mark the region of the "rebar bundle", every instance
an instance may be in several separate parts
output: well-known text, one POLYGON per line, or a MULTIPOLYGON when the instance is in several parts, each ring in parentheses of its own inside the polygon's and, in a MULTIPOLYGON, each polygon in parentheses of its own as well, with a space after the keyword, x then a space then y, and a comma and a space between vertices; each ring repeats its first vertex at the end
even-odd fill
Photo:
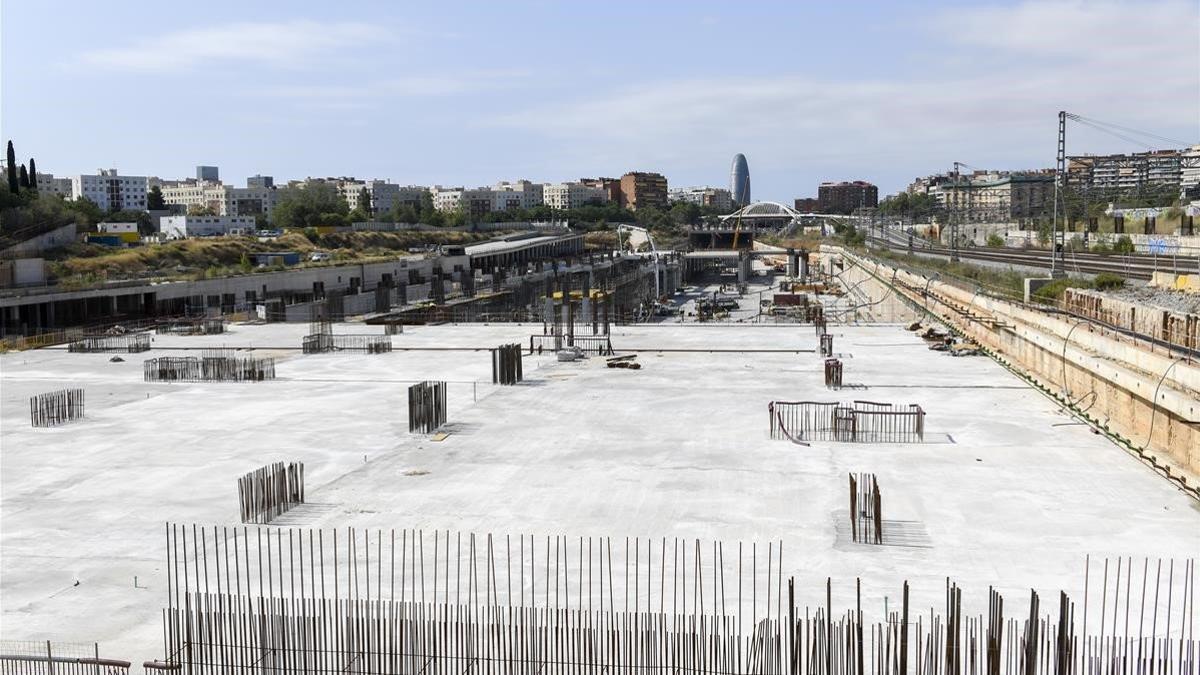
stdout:
POLYGON ((277 462, 246 474, 238 480, 239 499, 241 522, 265 524, 289 510, 295 505, 304 502, 304 464, 299 462, 287 463, 277 462))
POLYGON ((30 398, 30 418, 32 427, 45 427, 56 426, 84 418, 84 390, 79 388, 54 391, 37 395, 30 398))
POLYGON ((445 423, 447 419, 446 381, 425 381, 420 383, 412 385, 408 388, 408 404, 409 426, 410 432, 427 433, 434 431, 445 423))
POLYGON ((856 475, 852 473, 849 476, 849 498, 850 502, 849 515, 853 540, 860 543, 883 544, 881 498, 877 481, 873 473, 860 473, 856 475))
POLYGON ((150 350, 150 336, 144 333, 134 333, 132 334, 106 334, 84 335, 79 339, 68 344, 68 351, 75 353, 104 353, 108 352, 137 353, 150 350))
POLYGON ((144 382, 242 382, 275 380, 275 359, 270 357, 258 358, 251 357, 241 358, 229 356, 206 356, 200 357, 164 357, 149 359, 144 362, 144 382))
POLYGON ((833 338, 832 334, 822 332, 819 336, 819 350, 822 357, 833 357, 833 338))
POLYGON ((842 386, 843 364, 839 359, 833 358, 825 358, 824 365, 825 387, 832 389, 840 389, 842 386))
POLYGON ((335 351, 355 351, 376 354, 392 352, 392 345, 389 335, 349 334, 340 334, 320 333, 306 336, 302 340, 302 352, 306 354, 323 353, 335 351))
POLYGON ((786 439, 801 443, 815 440, 869 443, 910 443, 923 441, 925 411, 917 404, 896 406, 892 404, 853 400, 851 407, 836 403, 804 401, 798 402, 771 401, 768 406, 771 439, 786 439))
POLYGON ((513 385, 523 380, 522 349, 521 344, 511 343, 491 350, 493 383, 503 385, 513 385))
POLYGON ((898 606, 879 615, 865 616, 860 581, 854 584, 854 606, 834 609, 832 579, 811 590, 824 597, 820 606, 801 605, 795 578, 784 579, 782 545, 738 545, 726 559, 723 543, 673 539, 623 539, 476 535, 471 533, 166 526, 168 602, 164 612, 165 666, 193 673, 403 673, 407 674, 686 673, 786 675, 1039 675, 1188 674, 1196 672, 1200 650, 1194 635, 1195 563, 1159 562, 1154 583, 1143 572, 1139 586, 1156 588, 1152 598, 1130 588, 1130 573, 1112 589, 1105 574, 1098 634, 1088 630, 1090 588, 1085 584, 1082 610, 1063 592, 1055 613, 1043 613, 1036 592, 1031 593, 1027 616, 1005 617, 1003 597, 990 588, 986 616, 964 613, 961 588, 947 580, 944 609, 913 610, 905 581, 898 606), (1126 618, 1118 626, 1117 607, 1126 618))

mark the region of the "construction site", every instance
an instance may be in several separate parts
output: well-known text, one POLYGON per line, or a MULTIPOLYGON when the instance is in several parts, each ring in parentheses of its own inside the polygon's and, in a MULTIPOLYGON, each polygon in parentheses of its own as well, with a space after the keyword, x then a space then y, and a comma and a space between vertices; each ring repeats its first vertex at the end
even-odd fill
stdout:
POLYGON ((1078 295, 1074 314, 998 298, 837 246, 787 250, 740 239, 690 253, 563 254, 431 268, 403 292, 389 275, 354 287, 361 304, 320 288, 275 313, 291 321, 215 313, 0 355, 4 527, 0 535, 0 671, 139 673, 699 673, 951 675, 1200 674, 1196 564, 1200 547, 1200 317, 1117 308, 1099 295, 1078 295))

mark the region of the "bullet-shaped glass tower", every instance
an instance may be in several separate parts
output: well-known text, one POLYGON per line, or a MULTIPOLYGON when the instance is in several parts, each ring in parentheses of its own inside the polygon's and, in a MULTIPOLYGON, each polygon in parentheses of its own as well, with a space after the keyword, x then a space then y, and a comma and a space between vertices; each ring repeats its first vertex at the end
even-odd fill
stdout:
POLYGON ((732 200, 739 205, 747 205, 751 203, 751 188, 747 160, 743 154, 739 153, 732 160, 730 189, 732 200))

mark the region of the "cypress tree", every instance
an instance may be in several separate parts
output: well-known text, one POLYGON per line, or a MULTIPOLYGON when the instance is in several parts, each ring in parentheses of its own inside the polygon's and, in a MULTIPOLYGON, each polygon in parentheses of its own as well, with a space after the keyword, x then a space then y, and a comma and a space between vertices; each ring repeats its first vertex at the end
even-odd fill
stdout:
POLYGON ((28 190, 30 187, 29 178, 28 173, 24 164, 22 164, 19 169, 19 187, 28 190))
POLYGON ((30 188, 34 190, 38 190, 36 166, 34 158, 31 157, 29 161, 29 176, 30 188))
POLYGON ((7 145, 7 176, 9 189, 11 193, 16 194, 18 191, 18 181, 14 147, 10 139, 7 145))

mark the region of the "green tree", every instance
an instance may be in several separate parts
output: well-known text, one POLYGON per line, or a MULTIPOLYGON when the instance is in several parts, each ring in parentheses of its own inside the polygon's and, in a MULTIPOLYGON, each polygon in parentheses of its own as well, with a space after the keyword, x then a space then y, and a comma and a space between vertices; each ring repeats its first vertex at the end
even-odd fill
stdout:
POLYGON ((37 179, 36 166, 34 158, 31 157, 29 161, 29 176, 30 188, 34 190, 38 190, 37 179))
POLYGON ((187 215, 196 216, 214 216, 218 215, 215 208, 210 205, 191 205, 187 211, 187 215))
POLYGON ((15 195, 19 192, 19 187, 17 175, 17 171, 15 153, 13 144, 10 139, 7 144, 7 175, 9 192, 15 195))
POLYGON ((68 202, 71 210, 78 214, 76 222, 87 227, 93 226, 104 218, 104 211, 93 201, 86 197, 82 197, 68 202))
POLYGON ((393 222, 404 223, 416 223, 420 219, 416 209, 412 204, 398 204, 393 208, 391 216, 393 222))
POLYGON ((328 214, 344 216, 350 212, 347 203, 334 186, 322 183, 312 183, 301 187, 292 187, 284 188, 279 191, 279 200, 273 212, 273 221, 278 228, 300 228, 326 224, 328 214))
POLYGON ((19 185, 21 189, 26 190, 30 189, 29 175, 24 164, 19 166, 19 185))
POLYGON ((160 185, 153 185, 147 193, 147 209, 152 210, 162 210, 166 209, 165 201, 160 185))
POLYGON ((432 193, 428 190, 423 190, 420 195, 419 202, 419 209, 420 215, 423 215, 431 213, 435 211, 432 193))
POLYGON ((698 205, 690 202, 679 201, 672 204, 670 211, 670 217, 677 225, 694 225, 699 222, 702 214, 701 209, 698 205))

